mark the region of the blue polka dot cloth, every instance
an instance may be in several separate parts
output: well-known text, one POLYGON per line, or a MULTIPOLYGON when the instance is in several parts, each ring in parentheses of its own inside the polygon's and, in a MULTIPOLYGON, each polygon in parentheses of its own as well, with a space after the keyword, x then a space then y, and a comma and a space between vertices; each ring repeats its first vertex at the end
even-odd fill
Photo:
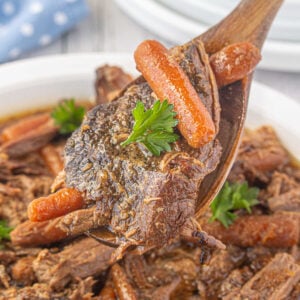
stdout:
POLYGON ((15 59, 32 49, 39 47, 46 46, 65 32, 69 30, 82 19, 88 15, 88 8, 85 0, 0 0, 0 63, 15 59))

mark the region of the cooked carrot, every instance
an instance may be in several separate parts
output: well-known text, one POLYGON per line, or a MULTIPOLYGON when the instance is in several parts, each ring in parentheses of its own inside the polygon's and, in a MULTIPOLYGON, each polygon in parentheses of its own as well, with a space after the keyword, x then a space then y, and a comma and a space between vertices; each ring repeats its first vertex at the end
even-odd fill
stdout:
POLYGON ((247 42, 238 43, 232 44, 224 48, 210 57, 210 63, 215 75, 216 80, 219 88, 239 80, 243 78, 248 74, 252 72, 254 68, 258 63, 261 59, 260 50, 252 44, 247 42))
POLYGON ((197 148, 211 141, 215 136, 215 127, 212 118, 210 114, 202 102, 187 76, 180 67, 178 63, 168 54, 168 50, 159 42, 151 40, 146 40, 139 45, 134 54, 134 56, 137 67, 160 100, 167 99, 169 103, 173 104, 179 121, 178 127, 181 133, 187 141, 190 146, 197 148))
POLYGON ((41 147, 40 153, 46 165, 53 175, 56 176, 63 170, 64 165, 61 157, 56 149, 53 145, 49 144, 42 148, 41 147))
POLYGON ((219 222, 208 222, 207 218, 203 217, 202 219, 198 220, 202 229, 209 234, 222 241, 223 243, 235 245, 241 247, 252 247, 260 245, 273 248, 279 248, 290 247, 299 243, 299 229, 300 229, 298 221, 287 214, 274 214, 272 215, 256 215, 244 216, 236 219, 236 221, 227 229, 219 222))
POLYGON ((50 120, 50 114, 48 113, 43 113, 37 115, 26 117, 22 119, 17 122, 12 124, 4 129, 1 134, 1 140, 4 142, 13 140, 22 136, 30 131, 34 130, 38 127, 50 120))
POLYGON ((63 188, 55 193, 50 195, 46 197, 42 197, 34 200, 29 204, 28 209, 28 216, 30 221, 43 221, 52 219, 66 214, 75 210, 79 209, 83 206, 84 202, 81 193, 75 189, 71 188, 63 188))

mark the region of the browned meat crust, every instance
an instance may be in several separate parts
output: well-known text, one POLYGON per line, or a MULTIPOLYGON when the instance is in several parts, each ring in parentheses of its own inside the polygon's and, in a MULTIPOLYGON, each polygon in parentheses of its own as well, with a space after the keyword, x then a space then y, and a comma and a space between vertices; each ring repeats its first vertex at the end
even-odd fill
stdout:
POLYGON ((95 84, 96 94, 96 103, 101 104, 110 102, 117 97, 119 93, 125 86, 131 82, 133 78, 129 74, 125 73, 122 69, 116 66, 105 65, 100 67, 96 71, 96 80, 95 84))
MULTIPOLYGON (((179 235, 185 225, 194 214, 199 187, 203 178, 215 169, 222 151, 217 139, 198 149, 191 148, 183 138, 174 144, 172 151, 160 157, 151 156, 140 144, 132 144, 124 148, 119 145, 129 134, 133 125, 132 111, 137 101, 141 100, 148 109, 155 101, 152 91, 146 82, 133 83, 117 100, 108 104, 100 105, 89 112, 80 129, 73 133, 66 145, 65 152, 66 185, 77 189, 85 194, 87 204, 96 203, 99 212, 109 219, 108 227, 127 245, 141 244, 147 247, 164 245, 179 235)), ((177 48, 173 53, 190 79, 213 118, 217 129, 220 117, 220 109, 217 96, 216 85, 210 72, 209 62, 202 44, 191 44, 184 47, 177 48)))

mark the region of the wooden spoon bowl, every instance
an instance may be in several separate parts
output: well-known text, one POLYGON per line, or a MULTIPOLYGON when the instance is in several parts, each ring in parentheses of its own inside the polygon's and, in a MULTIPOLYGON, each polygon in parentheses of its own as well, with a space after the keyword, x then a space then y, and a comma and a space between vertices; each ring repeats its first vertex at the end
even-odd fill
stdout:
MULTIPOLYGON (((219 98, 222 111, 221 112, 220 129, 217 137, 222 145, 223 150, 219 165, 214 172, 205 177, 200 187, 196 208, 196 218, 203 214, 223 185, 231 168, 237 153, 243 131, 248 103, 248 99, 252 78, 252 74, 241 80, 219 90, 219 98)), ((243 0, 228 16, 219 23, 195 39, 200 40, 204 43, 207 53, 212 54, 220 50, 225 46, 233 43, 247 41, 252 43, 260 49, 261 49, 265 40, 274 18, 284 0, 243 0)))

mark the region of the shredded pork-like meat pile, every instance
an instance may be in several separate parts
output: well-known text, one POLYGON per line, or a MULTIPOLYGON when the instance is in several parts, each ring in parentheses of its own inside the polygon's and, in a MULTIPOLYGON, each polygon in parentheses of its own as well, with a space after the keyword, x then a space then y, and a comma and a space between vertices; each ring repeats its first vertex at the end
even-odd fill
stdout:
MULTIPOLYGON (((251 215, 238 211, 238 219, 227 229, 218 222, 209 222, 210 211, 199 220, 203 230, 219 239, 228 246, 226 250, 214 250, 204 265, 199 261, 203 254, 202 249, 188 242, 178 240, 170 245, 159 249, 151 250, 143 255, 127 254, 120 262, 109 265, 109 259, 114 249, 86 236, 72 237, 61 242, 43 247, 15 247, 9 242, 4 242, 4 246, 0 251, 0 299, 175 299, 298 299, 300 292, 300 254, 298 245, 300 234, 300 170, 293 165, 289 156, 270 127, 263 127, 255 131, 245 133, 237 159, 228 178, 230 182, 248 182, 250 186, 260 187, 259 199, 260 204, 254 207, 251 215)), ((19 158, 11 158, 1 154, 0 161, 0 219, 6 219, 12 228, 26 220, 26 210, 28 203, 37 197, 49 194, 55 173, 49 166, 49 159, 45 159, 45 153, 56 165, 60 166, 62 158, 60 154, 64 141, 60 140, 47 145, 41 150, 27 154, 19 158)), ((113 92, 111 86, 101 90, 101 97, 105 97, 105 91, 113 92)), ((101 70, 101 76, 107 76, 109 69, 101 70)), ((100 77, 107 85, 107 78, 100 77)), ((80 212, 76 216, 78 222, 80 212)))

